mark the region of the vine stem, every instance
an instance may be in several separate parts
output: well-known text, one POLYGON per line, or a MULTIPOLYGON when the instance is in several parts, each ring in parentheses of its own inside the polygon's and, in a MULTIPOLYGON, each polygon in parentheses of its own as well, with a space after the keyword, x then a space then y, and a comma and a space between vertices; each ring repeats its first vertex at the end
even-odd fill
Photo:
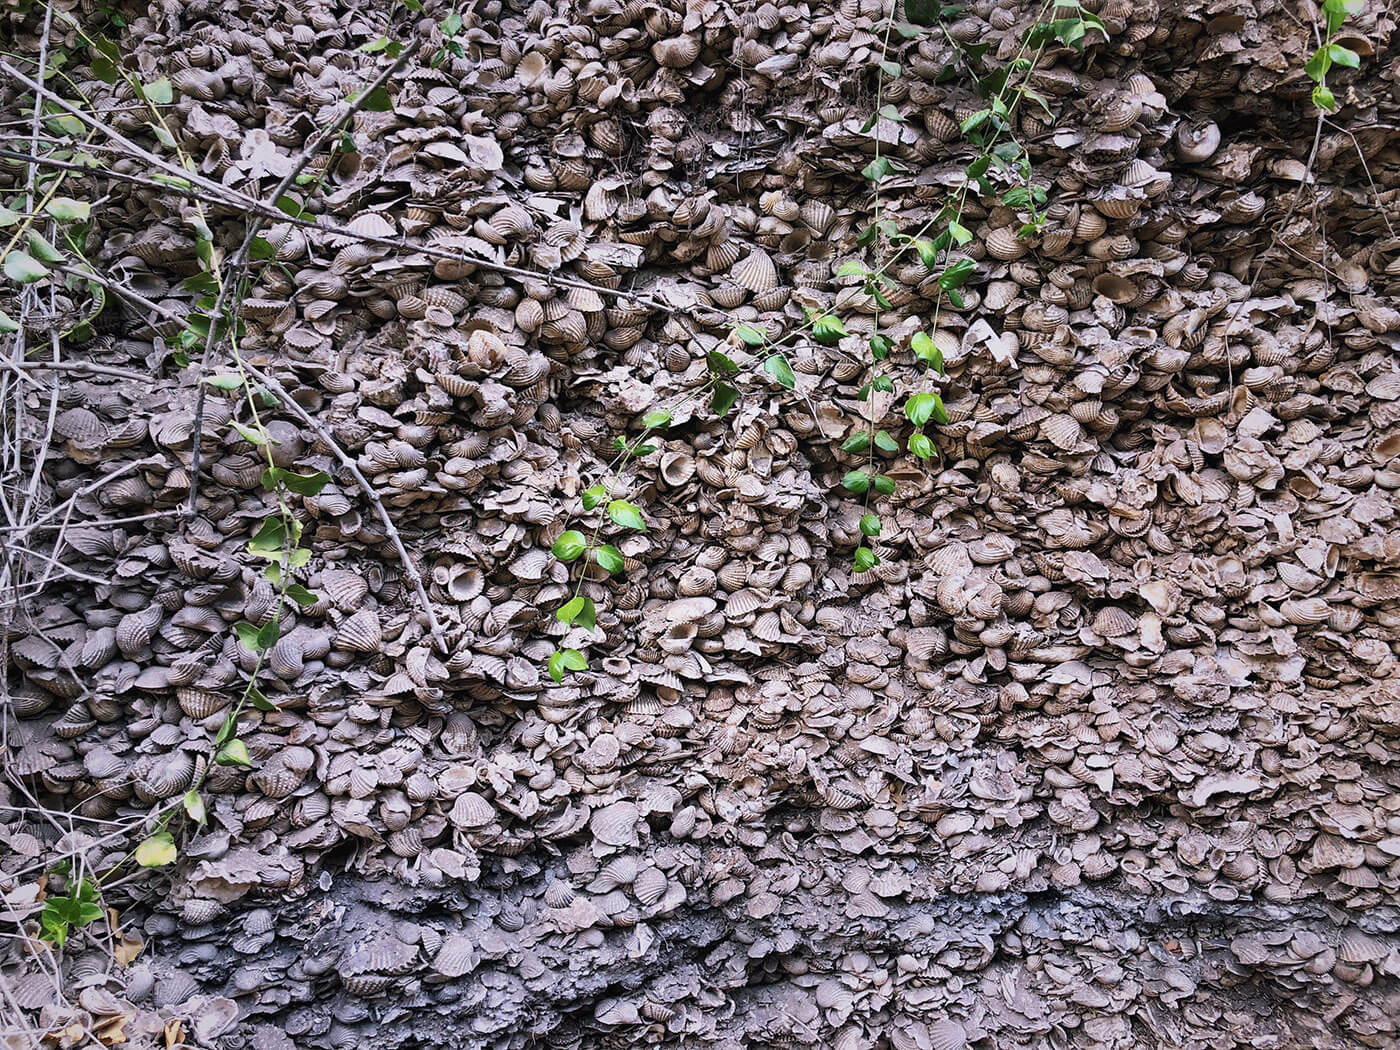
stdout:
MULTIPOLYGON (((881 152, 881 122, 883 105, 883 89, 886 76, 884 67, 888 60, 889 44, 899 0, 892 0, 890 14, 886 22, 877 71, 874 134, 875 171, 876 177, 872 180, 874 235, 872 246, 872 257, 878 262, 884 242, 884 236, 881 226, 881 198, 880 187, 884 173, 880 170, 881 152)), ((875 453, 875 384, 878 367, 873 342, 869 347, 869 385, 866 405, 867 425, 867 474, 873 477, 875 453)), ((873 337, 878 338, 880 334, 880 301, 875 297, 873 321, 873 337)), ((868 510, 872 487, 868 486, 863 494, 862 517, 868 510)), ((873 281, 872 296, 879 296, 878 277, 867 279, 873 281)))
MULTIPOLYGON (((210 313, 211 321, 195 374, 198 384, 194 429, 197 436, 201 431, 207 394, 202 379, 209 355, 217 341, 219 329, 218 319, 223 316, 229 284, 239 283, 254 242, 267 220, 265 211, 250 215, 243 239, 229 264, 229 281, 219 281, 219 291, 210 313)), ((345 113, 324 128, 308 142, 297 160, 274 188, 267 200, 275 210, 276 206, 329 137, 339 131, 368 100, 370 96, 400 70, 414 52, 413 47, 405 46, 395 61, 379 73, 369 86, 350 100, 345 113)), ((192 517, 196 514, 200 471, 200 442, 196 440, 193 451, 190 491, 187 514, 192 517)), ((230 342, 235 325, 230 324, 230 342)))

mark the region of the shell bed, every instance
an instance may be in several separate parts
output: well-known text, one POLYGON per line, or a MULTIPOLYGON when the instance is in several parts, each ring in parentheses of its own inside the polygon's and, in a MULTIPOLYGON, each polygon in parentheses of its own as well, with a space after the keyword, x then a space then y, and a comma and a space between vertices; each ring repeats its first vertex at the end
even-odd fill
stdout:
MULTIPOLYGON (((936 215, 974 152, 959 127, 982 102, 954 61, 954 40, 1009 64, 1041 6, 976 0, 892 51, 902 68, 879 92, 904 118, 870 127, 887 5, 697 0, 423 4, 194 1, 69 5, 80 22, 106 19, 128 69, 172 85, 165 116, 203 180, 261 201, 323 126, 405 49, 382 106, 364 107, 307 169, 306 222, 271 221, 240 312, 244 354, 305 410, 264 409, 280 460, 332 476, 319 494, 295 498, 315 602, 286 614, 260 686, 279 709, 241 715, 252 767, 215 766, 201 787, 210 823, 172 822, 180 857, 163 869, 123 868, 103 897, 116 916, 39 950, 37 893, 64 885, 52 862, 106 872, 134 843, 104 835, 178 799, 205 772, 213 738, 254 662, 233 624, 266 620, 277 597, 246 543, 270 506, 258 453, 230 427, 239 396, 211 390, 196 434, 197 371, 172 361, 180 326, 112 293, 88 340, 61 340, 61 354, 111 371, 4 371, 7 442, 32 460, 57 397, 34 505, 64 524, 9 549, 0 870, 3 1039, 51 1033, 44 1046, 197 1047, 218 1050, 813 1047, 846 1050, 1400 1047, 1400 545, 1395 521, 1400 480, 1400 56, 1394 5, 1368 0, 1341 31, 1361 66, 1328 74, 1340 111, 1320 123, 1303 67, 1317 42, 1309 3, 1104 0, 1088 4, 1110 33, 1043 49, 1028 80, 1043 101, 1011 116, 1047 201, 1039 231, 991 194, 966 199, 972 276, 936 320, 948 423, 928 427, 938 458, 889 457, 878 566, 854 571, 861 501, 844 491, 875 304, 837 270, 874 214, 865 169, 876 149, 899 165, 881 189, 881 215, 909 231, 936 215), (793 331, 809 306, 840 310, 852 340, 790 345, 795 391, 754 370, 725 420, 693 404, 621 476, 648 531, 605 530, 627 570, 585 583, 597 630, 555 620, 581 569, 549 554, 564 529, 593 527, 578 495, 607 476, 615 439, 705 380, 710 350, 741 351, 732 323, 793 331), (330 442, 354 461, 399 531, 448 645, 442 651, 381 518, 330 442), (590 668, 551 683, 545 662, 562 645, 586 649, 590 668), (201 452, 196 514, 186 517, 196 441, 201 452)), ((195 235, 147 161, 117 149, 87 176, 94 269, 180 317, 190 310, 195 235)), ((127 82, 105 83, 73 28, 53 18, 47 46, 116 132, 167 157, 127 82)), ((939 274, 907 255, 891 269, 888 372, 905 392, 922 380, 908 337, 931 326, 939 274)), ((5 6, 5 53, 39 54, 45 6, 5 6)), ((5 148, 28 148, 32 94, 4 79, 5 148)), ((231 258, 249 216, 211 203, 213 242, 231 258)), ((47 358, 51 325, 30 314, 28 361, 47 358)), ((880 425, 907 434, 897 401, 875 398, 880 425)), ((5 162, 3 198, 24 194, 26 165, 5 162)), ((6 452, 6 492, 30 484, 6 452)))

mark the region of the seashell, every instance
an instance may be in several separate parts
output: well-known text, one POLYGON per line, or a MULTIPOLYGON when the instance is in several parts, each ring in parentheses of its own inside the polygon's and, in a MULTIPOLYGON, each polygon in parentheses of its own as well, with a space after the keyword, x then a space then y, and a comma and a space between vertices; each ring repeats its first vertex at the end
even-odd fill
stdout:
POLYGON ((679 487, 689 481, 695 474, 695 461, 694 456, 687 452, 668 452, 662 456, 660 464, 660 473, 663 480, 672 487, 679 487))
POLYGON ((1327 621, 1331 613, 1331 605, 1324 598, 1307 598, 1303 599, 1290 599, 1283 602, 1280 610, 1287 621, 1292 624, 1303 625, 1319 624, 1327 621))
POLYGON ((666 876, 656 868, 648 866, 640 871, 632 884, 632 892, 644 908, 652 908, 660 904, 666 895, 668 884, 666 876))
POLYGON ((832 226, 836 218, 836 210, 825 202, 814 198, 810 198, 802 204, 799 213, 800 219, 816 237, 824 237, 832 226))
POLYGON ((742 259, 735 263, 731 270, 732 279, 742 287, 753 293, 769 292, 778 286, 778 276, 776 268, 770 256, 763 249, 755 248, 742 259))
POLYGON ((1019 259, 1030 251, 1030 245, 1010 227, 1000 227, 989 232, 983 240, 987 253, 995 258, 1008 261, 1019 259))
POLYGON ((482 795, 476 792, 468 791, 457 796, 449 817, 454 826, 469 830, 490 826, 498 819, 495 807, 482 795))
POLYGON ((1203 119, 1182 122, 1177 129, 1174 140, 1177 157, 1185 163, 1202 163, 1210 159, 1220 147, 1222 139, 1219 127, 1211 120, 1203 119))
POLYGON ((965 1050, 968 1040, 966 1031, 961 1024, 950 1018, 942 1018, 931 1023, 928 1027, 928 1043, 932 1050, 965 1050))
POLYGON ((1083 440, 1083 431, 1080 423, 1073 416, 1066 414, 1052 414, 1040 422, 1040 434, 1055 447, 1064 451, 1071 451, 1077 448, 1083 440))
POLYGON ((159 604, 153 604, 139 611, 126 614, 117 623, 114 640, 123 655, 129 658, 136 658, 142 653, 155 637, 156 632, 165 612, 159 604))
POLYGON ((700 42, 689 34, 660 40, 653 44, 651 48, 652 55, 661 67, 672 69, 682 69, 690 66, 699 58, 700 42))
POLYGON ((372 653, 379 651, 383 640, 383 631, 376 611, 363 609, 349 616, 340 626, 335 638, 335 648, 357 652, 372 653))

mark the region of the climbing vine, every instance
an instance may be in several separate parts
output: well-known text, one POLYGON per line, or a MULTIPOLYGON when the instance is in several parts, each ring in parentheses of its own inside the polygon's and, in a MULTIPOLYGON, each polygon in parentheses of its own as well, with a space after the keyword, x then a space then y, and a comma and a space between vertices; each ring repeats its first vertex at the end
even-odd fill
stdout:
MULTIPOLYGON (((905 0, 905 21, 897 18, 898 4, 877 28, 881 43, 875 66, 875 105, 861 129, 873 144, 873 157, 859 172, 870 188, 872 218, 855 239, 858 256, 844 260, 836 270, 837 280, 855 282, 872 310, 868 327, 834 309, 807 309, 803 322, 777 339, 754 324, 734 324, 727 349, 707 354, 708 377, 701 386, 642 419, 642 436, 629 442, 617 438, 620 453, 600 481, 583 492, 580 510, 589 515, 606 503, 587 539, 580 529, 568 528, 553 545, 553 555, 566 564, 585 557, 609 574, 625 571, 625 560, 617 548, 597 541, 606 520, 627 531, 646 531, 645 519, 637 505, 614 497, 629 460, 655 449, 643 439, 668 425, 680 410, 709 395, 712 412, 722 419, 741 397, 733 381, 742 373, 759 368, 786 390, 795 390, 796 378, 783 349, 803 337, 825 347, 846 347, 860 339, 864 344, 864 376, 856 397, 864 406, 862 423, 838 444, 837 458, 854 457, 839 482, 843 490, 862 499, 858 526, 861 539, 851 558, 855 572, 867 572, 881 563, 879 539, 885 525, 871 498, 896 495, 897 485, 886 464, 903 450, 924 463, 938 455, 927 427, 950 422, 939 384, 946 376, 937 326, 945 301, 957 310, 967 307, 961 290, 977 271, 973 258, 960 252, 974 237, 963 221, 970 192, 997 199, 1023 216, 1017 237, 1033 237, 1045 224, 1046 191, 1034 183, 1030 154, 1015 135, 1016 111, 1028 100, 1049 110, 1046 100, 1031 87, 1031 76, 1046 48, 1056 41, 1081 50, 1092 31, 1107 39, 1105 24, 1076 0, 1043 5, 1012 60, 1002 67, 987 62, 987 46, 956 41, 946 24, 962 8, 923 0, 905 0), (899 48, 936 28, 955 56, 943 76, 965 75, 984 104, 963 118, 958 131, 970 153, 959 182, 932 216, 912 230, 903 230, 886 209, 881 187, 904 169, 884 148, 884 133, 910 120, 898 106, 885 101, 887 83, 904 75, 899 48), (903 337, 881 321, 894 307, 889 271, 912 251, 935 280, 934 310, 928 328, 903 337), (901 412, 910 429, 902 440, 879 426, 881 395, 903 400, 901 412), (907 349, 920 369, 913 383, 889 365, 895 349, 907 349), (1052 9, 1064 16, 1046 21, 1052 9)), ((598 615, 593 600, 580 593, 586 576, 581 571, 570 597, 554 614, 564 625, 595 631, 598 615)), ((562 646, 548 658, 548 672, 555 682, 588 666, 583 650, 562 646)))

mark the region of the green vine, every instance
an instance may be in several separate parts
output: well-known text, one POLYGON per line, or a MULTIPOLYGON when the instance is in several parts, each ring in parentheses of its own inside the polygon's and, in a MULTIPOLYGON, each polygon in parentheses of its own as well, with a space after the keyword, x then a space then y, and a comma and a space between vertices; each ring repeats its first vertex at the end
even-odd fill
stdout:
POLYGON ((1321 43, 1309 59, 1304 68, 1305 73, 1314 83, 1311 98, 1316 108, 1327 113, 1334 113, 1338 108, 1338 103, 1326 80, 1327 74, 1333 66, 1356 69, 1360 64, 1360 57, 1355 51, 1335 42, 1335 36, 1349 15, 1359 14, 1363 7, 1363 0, 1324 0, 1322 7, 1324 19, 1325 34, 1321 43))
MULTIPOLYGON (((922 463, 938 454, 927 427, 950 422, 941 392, 932 386, 946 376, 943 357, 934 335, 945 300, 958 310, 967 306, 961 290, 977 270, 973 259, 954 253, 972 241, 973 233, 962 222, 970 189, 995 198, 1000 181, 1002 203, 1025 214, 1018 236, 1032 237, 1044 226, 1046 192, 1033 184, 1030 156, 1014 136, 1014 113, 1027 98, 1048 109, 1048 103, 1030 87, 1030 76, 1048 45, 1056 41, 1081 50, 1090 30, 1108 36, 1103 23, 1076 0, 1046 1, 1012 61, 1002 68, 985 65, 986 44, 964 45, 955 40, 944 23, 961 8, 922 0, 905 0, 906 21, 897 20, 894 10, 880 25, 881 47, 876 64, 875 106, 861 133, 873 132, 874 157, 859 173, 871 185, 872 221, 857 234, 856 245, 866 258, 845 260, 837 269, 837 279, 855 278, 873 305, 873 330, 866 339, 865 379, 856 396, 866 405, 864 426, 840 443, 838 453, 864 458, 841 477, 841 488, 863 499, 858 527, 862 538, 853 555, 853 570, 864 573, 881 563, 878 544, 885 522, 871 507, 871 496, 894 496, 897 485, 876 457, 899 455, 902 445, 892 433, 876 426, 876 394, 903 395, 902 415, 911 427, 902 448, 922 463), (975 150, 959 185, 934 216, 910 234, 884 213, 881 186, 902 168, 883 151, 880 121, 903 125, 909 118, 885 99, 886 83, 904 73, 894 49, 937 26, 986 105, 962 120, 960 134, 975 150), (902 390, 884 364, 895 349, 895 334, 881 327, 881 314, 895 308, 887 293, 895 286, 886 273, 910 250, 936 278, 937 294, 930 327, 911 335, 906 346, 923 369, 916 389, 902 390), (1044 22, 1051 9, 1069 12, 1066 17, 1044 22)), ((807 309, 804 323, 775 341, 753 324, 735 324, 729 344, 753 351, 765 372, 790 391, 796 387, 795 376, 780 347, 804 334, 822 346, 837 346, 853 334, 838 312, 807 309)), ((616 439, 624 454, 607 469, 606 480, 585 490, 581 511, 591 513, 606 501, 610 519, 621 528, 645 531, 641 510, 633 504, 613 499, 618 473, 644 445, 616 439), (621 516, 611 514, 614 504, 626 509, 621 516)), ((587 539, 579 529, 567 529, 553 545, 554 557, 567 564, 587 555, 609 573, 622 571, 625 563, 614 547, 597 543, 602 517, 587 539)), ((721 419, 741 396, 730 380, 744 369, 731 355, 711 351, 706 389, 713 392, 711 407, 721 419)), ((564 624, 595 630, 597 614, 593 600, 582 595, 583 574, 555 615, 564 624)), ((558 684, 568 672, 587 670, 587 657, 579 648, 557 648, 548 661, 549 676, 558 684)), ((675 408, 655 411, 643 419, 643 436, 671 421, 675 408)), ((681 399, 685 404, 697 398, 694 391, 681 399)))

